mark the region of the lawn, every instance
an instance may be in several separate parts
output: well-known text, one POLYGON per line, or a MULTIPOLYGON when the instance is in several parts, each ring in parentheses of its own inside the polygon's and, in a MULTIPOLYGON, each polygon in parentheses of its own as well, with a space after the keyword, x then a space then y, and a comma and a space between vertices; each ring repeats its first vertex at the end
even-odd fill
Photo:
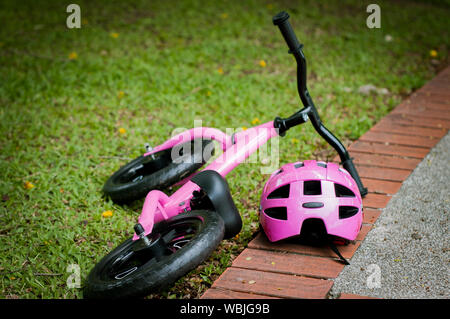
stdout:
MULTIPOLYGON (((286 10, 301 42, 308 62, 309 90, 325 125, 347 145, 366 131, 404 98, 422 85, 448 64, 450 19, 449 1, 377 1, 381 8, 381 29, 369 29, 366 25, 368 1, 255 1, 77 1, 81 8, 81 29, 68 29, 66 7, 71 2, 57 1, 7 1, 0 3, 0 243, 0 298, 82 298, 81 289, 67 287, 69 264, 78 264, 81 271, 81 285, 95 263, 132 233, 132 228, 140 212, 142 200, 127 206, 117 206, 102 195, 101 189, 107 178, 124 163, 143 153, 146 141, 155 146, 164 141, 178 127, 194 127, 194 120, 202 120, 203 125, 222 129, 248 127, 271 120, 278 116, 287 117, 300 107, 296 87, 295 61, 287 52, 286 44, 270 18, 279 11, 286 10), (372 93, 368 95, 357 92, 360 87, 368 84, 387 90, 387 94, 372 93)), ((223 242, 209 259, 169 289, 151 297, 162 298, 194 298, 200 296, 226 268, 257 231, 259 197, 267 175, 261 175, 258 162, 240 166, 227 177, 235 201, 245 223, 239 236, 223 242)), ((279 140, 280 164, 305 159, 331 159, 335 154, 315 132, 309 123, 292 130, 279 140)))

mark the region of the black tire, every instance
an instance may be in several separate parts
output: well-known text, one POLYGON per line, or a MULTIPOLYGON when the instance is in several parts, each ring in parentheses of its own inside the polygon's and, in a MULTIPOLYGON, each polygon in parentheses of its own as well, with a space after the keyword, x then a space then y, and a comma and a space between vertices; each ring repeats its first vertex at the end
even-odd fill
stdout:
MULTIPOLYGON (((130 238, 117 247, 100 261, 92 270, 88 276, 83 292, 84 298, 130 298, 143 297, 168 286, 206 260, 219 244, 223 238, 224 232, 224 222, 218 214, 212 211, 204 210, 199 210, 180 214, 166 221, 156 224, 152 233, 147 238, 169 237, 163 242, 170 241, 167 245, 167 253, 158 256, 146 255, 143 261, 133 249, 142 245, 142 240, 134 241, 130 238), (183 232, 183 227, 189 227, 193 233, 185 244, 179 244, 186 238, 180 238, 178 231, 183 232), (171 241, 169 236, 176 236, 171 241)), ((188 230, 184 230, 187 235, 189 235, 188 230)))
POLYGON ((214 145, 211 140, 202 140, 201 153, 198 147, 194 147, 195 140, 176 146, 180 152, 187 143, 191 143, 191 152, 185 156, 182 155, 174 161, 171 156, 172 148, 159 152, 155 153, 153 158, 150 156, 141 156, 124 165, 107 180, 103 188, 103 192, 112 199, 115 203, 122 204, 145 197, 149 191, 156 189, 162 190, 173 185, 179 181, 193 173, 205 164, 209 159, 213 153, 214 145), (209 147, 211 151, 204 151, 209 147), (202 156, 206 153, 205 158, 202 156))

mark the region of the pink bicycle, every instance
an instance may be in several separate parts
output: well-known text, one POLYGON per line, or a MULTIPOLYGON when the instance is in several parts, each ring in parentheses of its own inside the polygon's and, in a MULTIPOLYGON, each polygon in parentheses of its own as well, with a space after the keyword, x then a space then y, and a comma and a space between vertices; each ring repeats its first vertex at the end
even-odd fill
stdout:
POLYGON ((353 162, 344 146, 322 123, 306 86, 306 62, 302 49, 288 20, 289 14, 282 12, 273 17, 273 23, 279 27, 281 32, 297 62, 297 75, 298 91, 304 108, 287 118, 276 117, 275 120, 234 134, 230 136, 214 128, 198 127, 179 134, 122 167, 107 180, 103 191, 117 202, 126 202, 146 196, 141 214, 134 228, 135 234, 104 257, 92 270, 88 276, 84 290, 84 296, 91 298, 117 298, 145 296, 149 293, 168 286, 204 261, 213 251, 223 239, 232 237, 240 232, 242 224, 241 218, 231 196, 225 176, 274 136, 284 136, 287 130, 310 120, 317 132, 338 152, 343 166, 355 180, 362 196, 368 192, 363 186, 353 162), (223 153, 199 172, 195 172, 211 157, 213 140, 220 144, 223 153), (175 184, 183 185, 170 196, 160 190, 175 184))

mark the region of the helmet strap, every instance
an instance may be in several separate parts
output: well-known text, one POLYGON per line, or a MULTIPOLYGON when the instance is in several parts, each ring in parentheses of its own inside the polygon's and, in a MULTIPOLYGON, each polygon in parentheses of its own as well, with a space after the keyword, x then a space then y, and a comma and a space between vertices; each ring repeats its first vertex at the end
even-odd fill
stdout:
POLYGON ((332 239, 328 240, 328 244, 329 246, 333 251, 340 259, 341 262, 345 265, 350 265, 350 264, 342 255, 339 251, 335 244, 334 243, 332 239))

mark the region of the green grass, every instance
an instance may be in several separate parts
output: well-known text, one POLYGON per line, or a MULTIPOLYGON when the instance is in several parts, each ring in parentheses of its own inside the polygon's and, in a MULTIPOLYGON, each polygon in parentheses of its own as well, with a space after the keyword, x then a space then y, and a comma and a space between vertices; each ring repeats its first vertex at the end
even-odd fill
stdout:
MULTIPOLYGON (((145 141, 155 145, 164 141, 176 127, 192 127, 195 119, 202 119, 203 125, 222 129, 249 126, 256 117, 262 122, 289 115, 300 107, 296 89, 295 64, 278 30, 272 25, 271 17, 280 10, 288 10, 308 61, 309 90, 327 127, 346 144, 359 137, 406 96, 421 86, 448 63, 450 12, 448 1, 377 1, 381 8, 382 29, 369 29, 365 26, 367 1, 201 1, 77 1, 82 11, 82 28, 69 30, 65 25, 67 3, 60 1, 2 1, 0 7, 0 221, 0 298, 81 298, 81 289, 67 289, 67 265, 75 263, 80 266, 82 281, 98 260, 132 233, 132 227, 141 209, 142 200, 130 206, 118 206, 102 196, 101 189, 107 178, 121 165, 142 153, 145 141), (367 84, 389 89, 390 94, 365 96, 356 92, 359 87, 367 84), (100 214, 107 210, 113 211, 113 217, 105 218, 100 214), (436 50, 438 55, 433 62, 429 50, 436 50), (28 180, 36 187, 30 189, 23 187, 28 180), (73 51, 78 55, 73 61, 68 58, 73 51), (393 42, 384 41, 386 34, 392 36, 393 42), (260 67, 259 60, 265 60, 267 67, 260 67), (120 127, 127 131, 123 135, 118 132, 120 127), (116 39, 110 33, 119 33, 116 39)), ((157 297, 176 298, 198 297, 231 262, 258 230, 257 209, 261 190, 267 176, 261 175, 258 164, 240 165, 228 178, 234 200, 245 222, 239 237, 224 241, 209 260, 157 297)), ((305 159, 330 159, 334 154, 314 131, 309 123, 290 131, 280 142, 280 164, 305 159)))

